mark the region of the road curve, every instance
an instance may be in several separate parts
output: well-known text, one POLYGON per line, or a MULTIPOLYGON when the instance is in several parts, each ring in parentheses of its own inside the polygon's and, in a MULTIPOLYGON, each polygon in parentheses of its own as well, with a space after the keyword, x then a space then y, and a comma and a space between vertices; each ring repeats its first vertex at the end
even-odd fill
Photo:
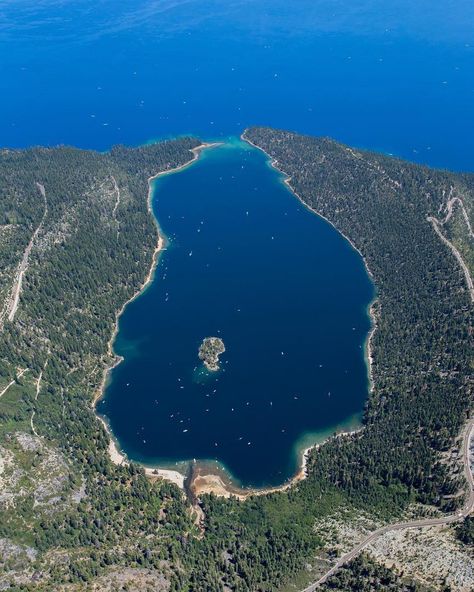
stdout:
POLYGON ((374 531, 350 551, 339 559, 332 568, 327 571, 320 579, 304 589, 302 592, 313 592, 340 568, 352 560, 366 547, 385 533, 407 529, 428 527, 439 525, 444 525, 463 520, 467 516, 473 512, 474 508, 474 478, 470 464, 470 443, 474 430, 474 418, 472 418, 464 428, 462 446, 462 454, 465 477, 468 485, 468 496, 465 504, 463 508, 454 514, 438 518, 426 519, 390 524, 382 527, 374 531))
POLYGON ((465 276, 466 282, 471 299, 474 303, 474 283, 469 270, 457 248, 444 236, 440 229, 440 222, 431 216, 426 219, 432 224, 433 228, 439 237, 446 245, 451 251, 457 260, 465 276))

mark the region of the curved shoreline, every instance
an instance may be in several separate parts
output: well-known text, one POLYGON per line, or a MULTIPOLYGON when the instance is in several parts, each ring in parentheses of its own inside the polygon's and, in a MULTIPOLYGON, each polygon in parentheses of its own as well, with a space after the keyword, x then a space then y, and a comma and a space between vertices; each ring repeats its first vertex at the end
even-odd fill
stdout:
POLYGON ((153 279, 157 265, 159 252, 164 248, 165 238, 161 233, 158 221, 153 211, 152 201, 153 197, 153 181, 162 176, 178 172, 188 167, 198 160, 201 153, 204 150, 218 145, 218 143, 203 143, 189 151, 194 155, 189 161, 177 167, 163 171, 149 177, 147 181, 148 185, 147 205, 148 210, 152 217, 157 231, 158 241, 152 256, 152 262, 148 273, 144 281, 137 291, 124 303, 116 315, 114 330, 108 343, 107 350, 107 355, 114 359, 113 363, 105 368, 103 374, 103 378, 93 398, 93 408, 100 400, 104 394, 107 379, 110 371, 118 365, 122 361, 123 357, 116 354, 113 349, 113 344, 117 336, 119 320, 127 305, 133 301, 144 292, 153 279))
MULTIPOLYGON (((113 347, 118 331, 120 317, 128 305, 144 292, 153 279, 158 261, 158 256, 165 244, 165 239, 161 232, 158 221, 153 211, 153 206, 152 202, 154 189, 153 182, 162 176, 178 172, 190 166, 197 161, 204 150, 219 145, 219 143, 204 143, 190 150, 193 156, 190 160, 174 168, 162 171, 148 178, 147 207, 156 227, 158 240, 152 256, 152 262, 148 273, 144 281, 136 292, 122 306, 116 315, 114 329, 107 345, 107 355, 114 361, 104 368, 102 379, 92 401, 92 406, 99 420, 109 436, 109 444, 108 451, 110 459, 116 465, 129 464, 126 455, 121 451, 110 427, 105 420, 98 413, 96 407, 104 395, 110 373, 116 366, 122 362, 123 357, 114 352, 113 347)), ((160 477, 171 482, 184 489, 185 476, 178 471, 143 466, 146 475, 151 478, 160 477)))
MULTIPOLYGON (((306 471, 310 452, 318 448, 333 435, 297 451, 297 455, 301 458, 298 469, 294 475, 281 485, 266 487, 242 487, 234 482, 231 474, 220 463, 214 471, 205 465, 205 460, 192 465, 192 479, 178 470, 168 469, 140 464, 144 469, 147 476, 151 478, 160 478, 172 482, 183 490, 187 490, 196 498, 204 494, 212 493, 219 497, 234 497, 240 500, 244 500, 250 497, 285 491, 307 477, 306 471)), ((109 373, 124 359, 113 352, 113 346, 118 330, 119 320, 127 305, 142 293, 153 279, 157 264, 158 256, 165 242, 160 230, 159 223, 152 209, 153 187, 152 182, 161 176, 181 171, 195 162, 203 150, 221 144, 217 143, 204 143, 191 150, 193 157, 190 161, 173 169, 160 172, 148 179, 148 209, 154 220, 158 231, 158 243, 155 249, 150 270, 142 286, 121 308, 116 317, 115 328, 108 345, 109 355, 114 358, 113 363, 104 369, 104 377, 93 401, 94 408, 104 394, 109 373)), ((326 218, 305 204, 289 184, 290 178, 282 171, 265 151, 252 143, 242 134, 241 139, 264 153, 271 160, 271 166, 285 176, 283 180, 289 189, 307 209, 325 220, 341 234, 362 257, 369 276, 373 277, 362 255, 355 245, 326 218)), ((108 451, 111 461, 117 465, 129 464, 126 456, 121 450, 106 420, 97 413, 98 418, 106 430, 110 438, 108 451)), ((372 321, 372 326, 365 345, 365 357, 368 369, 369 388, 372 389, 372 376, 371 372, 372 356, 370 341, 376 328, 375 317, 372 312, 376 299, 369 304, 369 315, 372 321)), ((360 431, 362 427, 352 430, 336 432, 334 437, 350 436, 360 431)))
MULTIPOLYGON (((363 254, 348 236, 343 233, 334 223, 322 214, 308 205, 301 197, 291 185, 291 177, 283 170, 278 166, 278 162, 262 148, 255 144, 245 136, 245 131, 240 136, 241 140, 262 152, 268 159, 271 167, 278 171, 283 177, 283 182, 294 196, 299 200, 302 205, 312 213, 323 219, 335 229, 351 246, 360 256, 363 261, 367 273, 373 282, 374 277, 363 254)), ((380 302, 375 292, 373 300, 369 303, 367 312, 371 322, 371 327, 365 342, 365 357, 369 381, 369 392, 372 392, 374 387, 373 380, 373 357, 372 340, 377 327, 377 317, 380 313, 380 302)))
POLYGON ((226 480, 221 477, 222 470, 200 474, 199 466, 195 469, 196 473, 193 477, 189 488, 194 497, 198 498, 201 495, 212 493, 218 497, 228 498, 233 497, 243 501, 248 497, 266 495, 285 491, 307 478, 307 467, 309 455, 312 450, 316 450, 321 446, 331 437, 339 437, 351 436, 359 432, 363 428, 359 428, 352 430, 339 432, 321 441, 306 447, 298 452, 301 457, 299 468, 293 477, 289 479, 284 483, 280 485, 265 487, 245 488, 232 483, 231 476, 226 480))

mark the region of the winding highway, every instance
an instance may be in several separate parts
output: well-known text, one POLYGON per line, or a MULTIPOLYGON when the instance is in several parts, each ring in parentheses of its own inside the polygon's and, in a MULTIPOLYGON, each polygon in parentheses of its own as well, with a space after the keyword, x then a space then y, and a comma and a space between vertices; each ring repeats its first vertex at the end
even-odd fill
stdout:
MULTIPOLYGON (((445 525, 462 520, 474 511, 474 478, 470 461, 470 445, 474 430, 474 418, 470 418, 463 431, 462 450, 462 455, 465 478, 468 486, 467 499, 462 509, 456 513, 437 518, 416 520, 391 524, 381 527, 370 534, 350 551, 337 560, 335 564, 314 583, 305 588, 302 592, 313 592, 339 569, 353 559, 370 544, 386 533, 408 529, 421 528, 439 525, 445 525)), ((445 220, 441 222, 432 216, 428 217, 428 220, 439 237, 450 249, 458 261, 464 273, 471 300, 474 302, 474 283, 469 271, 460 254, 451 242, 441 232, 440 227, 448 221, 453 213, 454 203, 459 202, 471 237, 473 236, 471 225, 462 201, 457 197, 452 198, 453 188, 451 189, 446 207, 448 213, 445 220)))
POLYGON ((474 508, 474 478, 470 461, 470 443, 473 436, 474 428, 474 418, 467 423, 464 429, 462 444, 462 455, 464 471, 468 487, 468 497, 462 509, 455 513, 439 518, 423 519, 386 525, 374 531, 350 551, 339 559, 320 579, 304 589, 302 592, 313 592, 339 569, 353 559, 371 543, 386 533, 401 530, 434 526, 439 525, 445 525, 462 520, 473 512, 474 508))

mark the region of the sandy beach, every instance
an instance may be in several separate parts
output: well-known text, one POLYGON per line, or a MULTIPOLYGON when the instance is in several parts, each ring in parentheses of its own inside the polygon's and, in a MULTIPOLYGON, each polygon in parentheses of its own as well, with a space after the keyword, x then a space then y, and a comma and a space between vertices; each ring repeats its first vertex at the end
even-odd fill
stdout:
MULTIPOLYGON (((182 489, 184 489, 185 476, 177 471, 166 469, 162 469, 151 467, 143 466, 146 475, 151 478, 161 478, 173 483, 182 489)), ((129 462, 124 454, 119 449, 110 431, 109 427, 103 418, 99 417, 98 418, 109 435, 109 443, 108 450, 111 461, 116 465, 128 465, 129 462)))
MULTIPOLYGON (((285 491, 299 483, 307 477, 307 465, 310 452, 320 447, 325 442, 321 442, 305 448, 302 452, 301 463, 298 472, 289 480, 285 483, 279 486, 264 488, 241 488, 229 482, 225 482, 223 478, 217 473, 200 474, 198 468, 191 484, 190 489, 197 498, 201 495, 212 493, 217 496, 226 498, 235 497, 242 501, 252 496, 267 495, 273 493, 285 491)), ((360 431, 362 428, 355 430, 337 433, 336 437, 350 436, 360 431)))
POLYGON ((306 478, 306 469, 309 453, 313 448, 317 448, 320 444, 315 445, 304 449, 300 468, 294 477, 280 486, 265 488, 241 488, 229 482, 225 482, 219 474, 200 474, 198 468, 197 473, 192 482, 190 488, 195 496, 199 497, 200 495, 212 493, 217 496, 226 498, 235 497, 242 501, 252 496, 258 496, 286 490, 293 486, 297 483, 306 478))

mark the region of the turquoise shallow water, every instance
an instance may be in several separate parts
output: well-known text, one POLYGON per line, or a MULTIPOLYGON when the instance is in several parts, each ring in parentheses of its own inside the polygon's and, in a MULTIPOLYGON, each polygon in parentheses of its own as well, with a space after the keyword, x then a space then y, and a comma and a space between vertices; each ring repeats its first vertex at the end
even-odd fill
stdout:
POLYGON ((162 177, 155 183, 154 211, 169 243, 160 260, 152 285, 124 310, 114 350, 126 359, 112 371, 111 381, 98 411, 106 415, 123 449, 130 457, 151 464, 196 459, 217 460, 242 484, 255 486, 281 483, 295 472, 298 460, 294 449, 307 433, 317 434, 349 421, 362 409, 367 393, 367 371, 364 359, 364 342, 370 325, 366 310, 374 291, 359 255, 330 225, 304 208, 282 182, 282 176, 270 167, 264 154, 238 141, 206 151, 198 162, 182 172, 162 177), (203 337, 220 335, 226 347, 218 374, 205 372, 196 354, 203 337))

